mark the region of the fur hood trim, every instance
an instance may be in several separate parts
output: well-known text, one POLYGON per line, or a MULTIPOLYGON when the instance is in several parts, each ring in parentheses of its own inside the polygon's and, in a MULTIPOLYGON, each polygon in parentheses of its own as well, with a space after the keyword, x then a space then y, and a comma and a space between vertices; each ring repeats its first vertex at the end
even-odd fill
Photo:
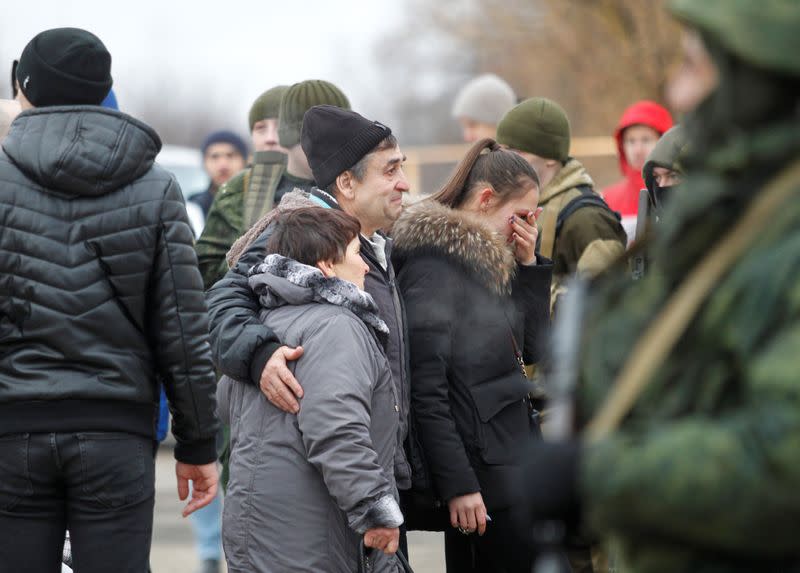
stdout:
POLYGON ((426 199, 408 207, 393 227, 394 253, 401 258, 408 259, 415 255, 430 254, 446 257, 463 267, 468 273, 476 275, 478 279, 486 288, 500 295, 507 295, 511 289, 511 283, 516 271, 516 263, 513 252, 507 245, 503 237, 486 226, 476 215, 450 208, 430 199, 426 199))

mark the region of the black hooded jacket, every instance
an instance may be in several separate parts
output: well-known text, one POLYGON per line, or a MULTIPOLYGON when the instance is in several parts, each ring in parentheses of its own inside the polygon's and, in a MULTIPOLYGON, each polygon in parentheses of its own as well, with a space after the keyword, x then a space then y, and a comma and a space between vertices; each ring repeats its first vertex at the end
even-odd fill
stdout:
POLYGON ((392 230, 395 241, 393 258, 406 305, 409 338, 411 395, 410 459, 415 489, 431 491, 443 501, 480 490, 488 510, 510 507, 514 503, 513 494, 506 487, 521 462, 520 452, 534 435, 530 425, 527 396, 533 388, 521 371, 516 355, 520 352, 526 363, 536 362, 549 326, 549 302, 553 263, 540 257, 534 267, 519 266, 504 241, 466 214, 427 200, 408 208, 392 230))
POLYGON ((31 432, 120 431, 154 437, 160 384, 164 384, 173 416, 173 432, 177 440, 176 458, 187 463, 208 463, 215 459, 215 378, 209 352, 207 316, 202 284, 182 196, 174 177, 153 163, 161 142, 153 130, 125 114, 92 106, 42 108, 24 112, 13 123, 0 154, 0 434, 31 432))

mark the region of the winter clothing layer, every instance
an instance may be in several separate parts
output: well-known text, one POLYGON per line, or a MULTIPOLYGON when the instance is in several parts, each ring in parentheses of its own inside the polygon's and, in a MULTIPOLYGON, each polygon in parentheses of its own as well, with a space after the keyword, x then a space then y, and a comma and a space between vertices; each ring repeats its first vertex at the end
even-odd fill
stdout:
POLYGON ((262 93, 254 102, 249 110, 248 117, 249 129, 252 132, 256 123, 266 119, 277 119, 279 114, 280 104, 283 95, 290 86, 280 85, 272 88, 262 93))
MULTIPOLYGON (((288 345, 305 347, 304 357, 292 365, 296 377, 303 382, 304 393, 298 415, 283 413, 262 396, 259 388, 224 377, 218 388, 221 415, 231 426, 231 477, 225 501, 223 535, 229 569, 236 572, 321 571, 351 573, 357 569, 359 537, 373 527, 398 527, 403 521, 397 500, 393 469, 398 440, 399 405, 390 369, 380 342, 389 333, 371 296, 342 279, 324 277, 319 270, 278 255, 269 255, 265 262, 253 268, 248 282, 262 305, 261 319, 288 345)), ((393 559, 381 554, 376 559, 376 571, 396 571, 393 559)))
POLYGON ((645 187, 641 172, 631 166, 628 162, 623 149, 623 139, 624 131, 629 127, 636 125, 642 125, 652 128, 660 135, 667 131, 673 124, 671 116, 667 110, 655 102, 644 100, 636 103, 627 108, 620 119, 614 134, 617 146, 620 171, 624 178, 620 181, 603 189, 602 194, 611 209, 621 214, 628 236, 632 237, 638 211, 639 192, 645 187))
POLYGON ((301 143, 318 188, 327 189, 340 174, 351 168, 370 152, 384 139, 393 133, 388 127, 378 122, 368 120, 356 112, 329 105, 319 105, 311 108, 305 113, 301 135, 301 143))
MULTIPOLYGON (((800 479, 800 394, 798 390, 797 357, 800 340, 800 181, 793 181, 794 195, 773 215, 755 240, 717 283, 620 427, 602 442, 586 447, 579 477, 590 523, 619 542, 620 569, 635 573, 793 571, 800 569, 797 535, 800 507, 797 484, 800 479)), ((686 120, 693 147, 686 164, 689 174, 684 190, 667 203, 652 250, 652 271, 635 283, 607 278, 591 301, 581 366, 583 418, 587 419, 599 407, 637 340, 666 301, 744 214, 753 199, 786 167, 800 158, 800 123, 795 90, 785 109, 777 105, 788 92, 773 75, 760 84, 731 82, 739 74, 761 74, 738 63, 732 67, 720 67, 720 89, 700 106, 693 121, 686 120), (742 98, 757 115, 746 116, 729 103, 742 98), (697 141, 705 145, 699 155, 697 141)), ((730 33, 752 25, 745 3, 730 3, 715 17, 737 23, 730 33)), ((792 18, 786 11, 759 5, 775 21, 792 18)))
POLYGON ((213 204, 216 193, 216 187, 212 182, 206 190, 193 194, 188 198, 188 202, 192 203, 200 208, 204 217, 207 217, 213 204))
POLYGON ((395 249, 393 257, 407 306, 411 369, 412 422, 410 440, 415 489, 432 490, 443 502, 468 493, 481 492, 489 512, 514 505, 514 492, 503 486, 519 466, 519 448, 534 439, 529 422, 527 397, 532 387, 521 371, 515 350, 515 343, 526 363, 535 363, 549 323, 549 293, 552 266, 541 258, 535 266, 518 266, 504 240, 468 214, 426 199, 408 208, 394 226, 395 249))
POLYGON ((571 158, 541 191, 539 205, 544 209, 538 220, 540 227, 539 242, 543 241, 545 236, 553 235, 552 252, 542 253, 553 258, 553 277, 551 303, 555 305, 559 297, 564 291, 569 278, 576 274, 586 277, 596 276, 621 257, 625 251, 626 235, 615 214, 601 205, 587 205, 573 211, 558 228, 559 214, 573 201, 579 198, 583 192, 595 195, 593 180, 580 162, 571 158))
POLYGON ((300 143, 304 114, 312 107, 316 105, 333 105, 345 109, 350 109, 350 103, 347 97, 338 87, 331 83, 323 80, 307 80, 292 85, 286 91, 281 99, 279 114, 279 124, 278 131, 280 145, 287 149, 300 143))
MULTIPOLYGON (((212 350, 216 365, 226 374, 237 380, 258 386, 261 374, 267 361, 282 342, 278 336, 258 319, 259 305, 247 283, 247 273, 252 266, 263 262, 268 238, 271 232, 268 222, 274 215, 270 212, 254 226, 265 230, 259 235, 248 232, 248 237, 253 242, 236 245, 241 253, 237 262, 222 279, 212 286, 207 293, 211 323, 212 350)), ((399 398, 401 443, 406 438, 409 406, 408 355, 405 340, 405 312, 402 298, 398 289, 392 264, 383 269, 369 241, 361 236, 361 254, 370 269, 365 279, 365 289, 376 301, 382 318, 390 328, 386 352, 399 398)), ((338 207, 335 198, 315 188, 310 194, 290 193, 286 197, 290 205, 338 207), (306 196, 308 203, 298 199, 297 194, 306 196)), ((398 487, 405 490, 410 484, 410 469, 402 449, 398 449, 395 471, 398 487)), ((392 241, 386 239, 384 257, 390 260, 392 241)))
POLYGON ((39 33, 24 48, 15 71, 22 92, 31 104, 37 107, 75 105, 99 105, 108 94, 113 82, 111 75, 111 56, 100 39, 88 31, 76 28, 56 28, 39 33))
POLYGON ((152 162, 161 146, 157 135, 146 125, 124 114, 94 106, 52 107, 25 111, 14 122, 0 154, 0 281, 0 434, 20 432, 123 431, 154 437, 160 379, 170 401, 178 460, 207 464, 215 459, 214 375, 209 352, 206 307, 192 244, 193 238, 179 188, 174 178, 152 162))
POLYGON ((472 79, 462 88, 457 95, 453 105, 451 113, 454 118, 464 117, 491 125, 497 125, 503 117, 506 112, 514 106, 517 100, 515 93, 509 84, 499 77, 493 74, 485 74, 472 79))

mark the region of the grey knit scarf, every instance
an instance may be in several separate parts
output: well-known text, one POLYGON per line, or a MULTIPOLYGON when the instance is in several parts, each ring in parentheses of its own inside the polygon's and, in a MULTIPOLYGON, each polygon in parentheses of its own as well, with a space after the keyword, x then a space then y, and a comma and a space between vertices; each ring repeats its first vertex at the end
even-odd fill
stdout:
POLYGON ((252 279, 262 274, 267 274, 284 279, 294 285, 311 290, 313 301, 341 306, 349 310, 376 332, 381 342, 385 342, 389 332, 387 325, 379 316, 377 306, 372 296, 360 289, 354 283, 335 277, 327 277, 318 269, 277 254, 272 254, 267 256, 264 262, 251 268, 249 272, 251 286, 259 297, 260 303, 264 308, 274 308, 288 304, 285 300, 270 289, 269 285, 261 281, 254 285, 252 279))

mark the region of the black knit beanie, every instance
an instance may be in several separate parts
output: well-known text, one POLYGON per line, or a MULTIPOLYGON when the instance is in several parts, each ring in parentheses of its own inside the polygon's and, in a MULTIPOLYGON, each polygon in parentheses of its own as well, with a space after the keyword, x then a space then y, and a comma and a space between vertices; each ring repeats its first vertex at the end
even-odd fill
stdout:
POLYGON ((30 41, 24 49, 16 69, 16 78, 25 97, 36 107, 63 105, 99 105, 107 95, 112 86, 111 67, 111 55, 99 38, 87 31, 75 28, 58 28, 41 32, 30 41))
POLYGON ((391 134, 391 130, 386 126, 378 122, 367 120, 356 112, 329 105, 319 105, 311 108, 306 112, 303 121, 301 137, 301 146, 306 155, 317 186, 325 190, 339 175, 353 166, 376 147, 380 142, 391 134))

